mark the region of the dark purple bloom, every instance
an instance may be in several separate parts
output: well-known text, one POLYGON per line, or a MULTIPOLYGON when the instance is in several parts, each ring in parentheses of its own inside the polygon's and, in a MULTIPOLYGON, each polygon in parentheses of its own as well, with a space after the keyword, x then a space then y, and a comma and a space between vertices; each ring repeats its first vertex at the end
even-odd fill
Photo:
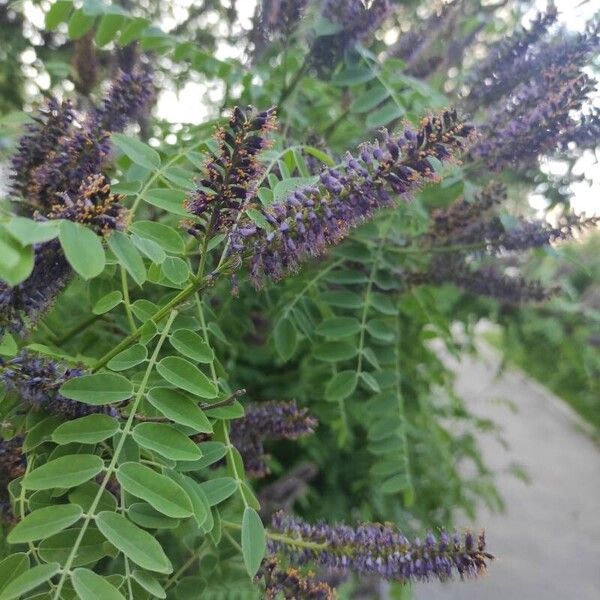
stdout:
POLYGON ((35 249, 34 266, 31 274, 24 282, 12 287, 0 281, 0 338, 5 330, 21 335, 27 332, 50 307, 71 276, 71 269, 61 250, 59 241, 53 240, 46 243, 37 245, 35 249))
POLYGON ((34 174, 38 167, 44 163, 50 155, 55 152, 60 140, 68 133, 75 117, 73 107, 68 100, 60 103, 54 98, 50 98, 40 110, 38 116, 34 118, 34 123, 27 125, 25 131, 19 142, 16 153, 12 157, 12 172, 11 176, 13 190, 27 198, 31 197, 36 186, 34 174))
POLYGON ((244 221, 230 236, 231 251, 249 256, 251 278, 256 286, 260 286, 265 278, 278 279, 295 270, 309 257, 322 255, 329 245, 339 243, 353 227, 372 217, 377 210, 394 206, 397 195, 409 199, 425 182, 436 179, 430 159, 447 160, 459 154, 472 137, 472 128, 459 120, 455 111, 446 111, 440 115, 424 119, 417 131, 408 128, 398 136, 385 135, 381 142, 362 146, 358 158, 348 154, 343 167, 336 169, 326 169, 321 173, 319 183, 294 191, 284 200, 261 209, 270 229, 256 229, 253 223, 244 221))
POLYGON ((92 176, 97 177, 105 166, 110 155, 109 136, 111 132, 120 131, 148 105, 152 95, 151 78, 147 69, 139 61, 130 72, 120 72, 113 81, 106 97, 99 107, 90 109, 87 113, 76 115, 68 101, 60 105, 54 99, 42 110, 38 125, 31 126, 20 142, 16 155, 12 158, 13 174, 13 189, 24 197, 24 206, 44 218, 48 218, 53 206, 60 202, 59 195, 66 194, 74 201, 85 181, 92 176))
POLYGON ((93 406, 70 400, 60 394, 59 389, 67 380, 84 375, 85 371, 79 367, 71 367, 63 363, 59 363, 49 358, 38 356, 24 349, 18 356, 1 364, 0 379, 4 384, 9 392, 16 394, 27 409, 42 410, 71 419, 95 413, 117 414, 111 406, 93 406))
POLYGON ((595 83, 586 73, 580 73, 578 68, 569 65, 551 67, 534 79, 520 85, 506 103, 498 108, 480 128, 482 135, 480 140, 472 147, 471 156, 475 159, 480 159, 493 170, 499 170, 510 165, 520 166, 529 164, 543 153, 552 153, 577 125, 572 116, 572 112, 579 110, 595 87, 595 83))
POLYGON ((334 600, 336 596, 335 592, 327 583, 320 581, 310 572, 306 575, 302 575, 298 570, 292 567, 285 569, 281 568, 276 558, 270 556, 264 560, 256 577, 257 580, 264 580, 265 586, 265 600, 272 600, 280 599, 287 600, 334 600))
POLYGON ((119 71, 112 81, 105 97, 100 106, 91 110, 87 120, 86 127, 100 137, 105 132, 118 132, 123 130, 127 123, 141 116, 150 104, 154 95, 152 71, 149 66, 138 59, 129 71, 119 71))
POLYGON ((469 79, 473 83, 468 97, 469 107, 474 108, 484 106, 489 104, 501 97, 523 80, 523 62, 546 33, 551 25, 556 22, 558 14, 555 7, 550 5, 546 13, 539 13, 528 29, 521 28, 507 38, 501 39, 496 45, 491 47, 487 59, 479 62, 476 67, 470 74, 469 79), (516 67, 518 62, 520 68, 516 67))
POLYGON ((539 281, 529 281, 520 276, 509 276, 502 273, 492 266, 473 267, 464 255, 449 255, 439 257, 433 260, 427 270, 421 273, 412 273, 405 276, 406 285, 439 284, 450 283, 471 294, 488 297, 507 304, 518 304, 530 302, 541 302, 549 299, 557 290, 545 288, 539 281))
POLYGON ((21 434, 8 440, 0 440, 0 523, 12 523, 15 519, 12 509, 8 490, 8 486, 11 481, 22 476, 25 472, 27 463, 26 458, 22 451, 23 437, 21 434))
POLYGON ((234 421, 231 427, 231 440, 243 457, 246 470, 249 476, 256 478, 264 477, 269 472, 266 463, 267 458, 265 454, 263 445, 265 441, 294 440, 313 433, 317 425, 316 419, 309 415, 308 411, 297 407, 296 402, 266 402, 247 406, 245 416, 241 419, 234 421))
POLYGON ((89 175, 81 184, 73 199, 67 192, 57 193, 56 200, 46 217, 50 219, 65 219, 81 223, 90 227, 100 235, 105 235, 112 231, 123 228, 125 219, 126 210, 121 203, 121 197, 111 193, 110 183, 103 174, 89 175))
POLYGON ((477 577, 483 573, 493 556, 486 551, 486 541, 483 532, 476 539, 470 532, 464 535, 441 533, 437 537, 428 532, 423 541, 417 539, 410 541, 393 526, 388 524, 368 523, 352 527, 340 524, 332 526, 322 522, 312 525, 294 517, 279 513, 272 518, 272 530, 287 537, 298 540, 299 544, 277 539, 269 541, 270 551, 283 553, 293 564, 301 565, 315 563, 335 571, 349 572, 405 582, 428 581, 436 578, 443 581, 450 579, 456 572, 462 579, 477 577))
MULTIPOLYGON (((275 109, 257 112, 250 107, 243 109, 236 106, 227 126, 218 130, 216 136, 219 146, 218 154, 211 159, 206 166, 207 176, 199 182, 197 189, 190 196, 187 202, 187 210, 195 216, 204 220, 208 220, 213 231, 233 222, 240 208, 255 196, 257 183, 263 171, 259 158, 260 153, 269 146, 268 134, 275 126, 275 109)), ((193 229, 203 229, 206 224, 194 224, 193 229)))

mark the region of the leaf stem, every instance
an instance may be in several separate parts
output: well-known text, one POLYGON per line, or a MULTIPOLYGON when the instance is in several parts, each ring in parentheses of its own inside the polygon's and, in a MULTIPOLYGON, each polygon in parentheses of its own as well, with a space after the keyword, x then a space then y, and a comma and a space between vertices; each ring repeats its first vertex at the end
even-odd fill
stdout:
POLYGON ((124 267, 122 266, 120 267, 121 277, 122 291, 123 295, 124 303, 126 313, 131 332, 135 332, 136 327, 132 312, 127 279, 127 273, 124 267))

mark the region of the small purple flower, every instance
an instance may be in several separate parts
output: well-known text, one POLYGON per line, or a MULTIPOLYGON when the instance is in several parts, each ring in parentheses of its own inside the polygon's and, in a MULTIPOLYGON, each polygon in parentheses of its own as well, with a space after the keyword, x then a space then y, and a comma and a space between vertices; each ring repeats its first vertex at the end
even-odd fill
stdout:
MULTIPOLYGON (((323 254, 329 245, 339 243, 350 230, 373 216, 375 212, 383 208, 393 207, 397 196, 408 199, 426 182, 437 178, 428 159, 446 160, 459 154, 472 138, 472 128, 460 122, 455 111, 446 111, 440 115, 424 119, 417 131, 407 130, 397 138, 385 133, 382 142, 362 145, 358 158, 348 155, 343 166, 337 169, 327 169, 320 176, 320 184, 310 185, 291 193, 285 200, 260 209, 271 230, 257 229, 254 235, 242 235, 235 229, 230 236, 230 250, 248 257, 251 279, 258 288, 267 277, 276 280, 295 270, 308 258, 323 254)), ((240 225, 244 230, 251 224, 244 220, 240 225)))
MULTIPOLYGON (((254 198, 258 181, 263 171, 263 167, 259 161, 259 154, 270 145, 267 135, 275 126, 275 109, 257 112, 250 107, 243 109, 236 107, 229 121, 228 126, 217 131, 216 138, 219 144, 219 151, 206 165, 207 174, 195 191, 189 197, 186 204, 187 210, 202 221, 191 226, 190 231, 203 230, 207 225, 217 230, 233 223, 238 212, 250 199, 254 198)), ((247 234, 253 228, 251 224, 240 229, 240 235, 247 234)))
POLYGON ((245 416, 241 419, 234 421, 231 427, 231 440, 243 457, 246 470, 249 476, 256 478, 264 477, 268 472, 263 443, 267 441, 286 440, 294 440, 312 434, 318 423, 305 409, 298 408, 296 402, 266 402, 247 406, 245 416))
POLYGON ((15 334, 24 335, 50 307, 60 292, 69 280, 72 272, 68 263, 62 252, 58 240, 53 240, 43 244, 39 244, 35 247, 34 266, 31 274, 24 282, 12 287, 0 281, 0 337, 7 330, 15 334))
POLYGON ((84 375, 85 371, 79 367, 71 367, 45 357, 38 356, 24 349, 18 356, 1 364, 0 379, 4 384, 9 392, 16 394, 27 409, 40 410, 63 416, 68 419, 72 419, 94 413, 101 413, 115 415, 115 409, 109 406, 93 406, 70 400, 60 394, 59 389, 67 380, 84 375))
POLYGON ((350 572, 360 575, 369 575, 403 582, 428 581, 434 578, 446 581, 456 573, 462 578, 475 578, 483 573, 493 556, 486 551, 486 542, 483 532, 475 539, 471 533, 450 536, 443 531, 438 537, 429 532, 423 543, 418 538, 411 542, 393 526, 388 524, 368 523, 352 527, 340 524, 332 526, 322 522, 312 525, 295 517, 277 513, 273 518, 271 527, 276 532, 299 542, 298 544, 278 539, 269 541, 270 552, 284 554, 292 564, 302 565, 314 563, 334 571, 350 572))

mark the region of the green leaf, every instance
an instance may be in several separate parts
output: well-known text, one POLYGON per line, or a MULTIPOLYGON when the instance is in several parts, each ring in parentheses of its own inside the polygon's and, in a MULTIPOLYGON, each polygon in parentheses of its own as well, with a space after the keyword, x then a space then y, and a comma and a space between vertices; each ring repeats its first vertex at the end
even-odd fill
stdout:
POLYGON ((101 18, 97 28, 95 39, 97 45, 101 47, 107 44, 114 39, 125 19, 124 19, 123 15, 115 14, 105 14, 101 18))
POLYGON ((391 122, 403 116, 405 113, 404 109, 399 106, 394 100, 390 100, 389 102, 377 110, 369 114, 366 120, 367 127, 371 129, 375 129, 386 126, 391 122))
POLYGON ((328 383, 325 390, 325 399, 331 401, 337 401, 342 400, 351 395, 356 388, 358 378, 356 372, 352 371, 343 371, 336 374, 328 383))
POLYGON ((93 307, 92 312, 97 315, 105 314, 121 303, 123 299, 122 293, 119 291, 114 291, 109 293, 101 298, 95 303, 93 307))
POLYGON ((14 553, 0 561, 0 592, 5 589, 7 585, 17 577, 29 569, 30 563, 28 555, 24 553, 14 553))
POLYGON ((289 318, 279 320, 273 331, 273 337, 276 351, 283 361, 288 361, 294 354, 298 344, 296 328, 289 318))
POLYGON ((108 362, 107 367, 114 371, 123 371, 131 368, 146 361, 147 357, 147 348, 140 344, 136 344, 121 352, 108 362))
POLYGON ((159 169, 161 162, 160 157, 157 151, 138 139, 130 137, 126 135, 117 133, 113 133, 111 137, 114 144, 136 164, 151 170, 159 169))
POLYGON ((104 269, 106 260, 104 250, 101 242, 98 236, 91 230, 79 224, 68 221, 62 221, 60 225, 59 239, 67 260, 74 270, 84 279, 91 279, 99 275, 104 269))
POLYGON ((314 176, 315 177, 291 177, 278 182, 273 189, 274 201, 276 202, 284 199, 289 196, 291 192, 307 186, 314 186, 318 181, 318 177, 314 176))
POLYGON ((211 399, 217 397, 217 390, 213 383, 194 365, 190 362, 182 358, 176 357, 166 357, 159 362, 156 367, 158 372, 166 381, 179 388, 205 399, 211 399))
POLYGON ((388 322, 382 319, 372 319, 367 324, 367 330, 372 337, 382 342, 389 343, 393 342, 395 339, 395 331, 390 327, 388 322))
POLYGON ((108 238, 108 244, 111 250, 115 255, 119 262, 127 271, 137 284, 141 286, 146 281, 147 275, 145 266, 142 258, 139 252, 133 243, 125 233, 118 231, 114 231, 108 238))
POLYGON ((222 502, 231 496, 238 488, 236 480, 231 477, 222 477, 218 478, 215 478, 200 484, 200 488, 205 495, 210 506, 214 506, 222 502))
POLYGON ((323 293, 319 296, 321 300, 332 306, 348 309, 358 309, 363 306, 364 300, 359 294, 349 291, 332 291, 323 293))
POLYGON ((129 518, 136 524, 142 527, 150 529, 174 529, 180 526, 181 521, 164 515, 145 502, 136 502, 128 507, 127 513, 129 518))
POLYGON ((119 425, 115 418, 103 414, 91 414, 62 424, 52 433, 52 440, 56 443, 62 445, 77 442, 85 444, 96 444, 114 435, 119 429, 119 425))
POLYGON ((154 597, 161 599, 166 599, 166 592, 156 579, 148 573, 136 569, 131 574, 133 579, 146 591, 154 597))
POLYGON ((132 431, 133 438, 140 446, 154 451, 171 460, 186 461, 198 460, 202 455, 196 444, 185 435, 171 425, 163 423, 140 423, 132 431))
POLYGON ((12 544, 31 542, 37 540, 47 538, 71 526, 81 518, 83 511, 80 506, 69 504, 46 507, 36 510, 29 514, 16 525, 10 532, 7 537, 7 541, 12 544))
POLYGON ((183 355, 197 362, 208 364, 212 363, 215 357, 212 349, 198 334, 186 329, 181 329, 174 332, 170 337, 170 343, 175 349, 183 355))
POLYGON ((68 380, 60 387, 60 393, 66 398, 98 406, 122 401, 130 398, 133 392, 133 385, 129 380, 120 375, 109 373, 98 373, 96 374, 86 375, 68 380))
POLYGON ((82 600, 125 600, 124 596, 111 584, 103 577, 88 569, 78 568, 73 571, 71 578, 74 588, 78 596, 82 600))
POLYGON ((148 393, 147 398, 150 403, 166 417, 175 422, 193 429, 198 432, 205 433, 212 433, 212 427, 207 417, 194 401, 176 390, 168 388, 154 387, 148 393))
POLYGON ((158 511, 167 516, 175 518, 186 518, 192 515, 192 504, 184 489, 167 476, 158 473, 150 468, 135 462, 128 462, 119 466, 116 475, 118 481, 127 492, 145 501, 158 511))
POLYGON ((390 93, 388 89, 380 85, 378 85, 367 90, 355 99, 352 103, 350 109, 352 113, 358 114, 370 111, 379 105, 384 100, 389 97, 390 93))
POLYGON ((5 333, 3 337, 0 340, 0 355, 7 357, 14 357, 18 353, 19 349, 15 340, 13 336, 9 333, 5 333))
POLYGON ((188 265, 182 258, 168 256, 162 264, 162 272, 168 280, 177 285, 184 283, 191 275, 188 265))
POLYGON ((186 194, 184 191, 161 188, 157 188, 146 191, 143 196, 143 199, 150 204, 171 213, 179 216, 190 217, 191 215, 184 206, 184 202, 186 194))
POLYGON ((166 254, 162 247, 159 244, 152 240, 133 234, 131 236, 131 240, 135 246, 140 252, 154 263, 157 264, 162 264, 166 258, 166 254))
POLYGON ((97 527, 110 543, 141 568, 160 573, 168 574, 173 571, 171 563, 155 537, 141 529, 119 514, 105 511, 98 514, 96 520, 97 527))
POLYGON ((339 362, 353 358, 357 355, 358 351, 355 345, 345 342, 330 342, 321 344, 314 347, 313 354, 317 359, 326 362, 339 362))
POLYGON ((325 164, 330 167, 335 167, 335 161, 324 152, 316 147, 310 146, 305 146, 303 149, 304 152, 316 158, 325 164))
POLYGON ((350 336, 360 332, 361 328, 361 324, 359 320, 353 317, 332 317, 322 322, 317 326, 316 331, 320 335, 331 338, 338 338, 350 336))
POLYGON ((245 567, 252 580, 256 574, 265 555, 266 549, 266 536, 263 524, 257 512, 252 508, 247 506, 244 511, 242 523, 241 538, 242 551, 245 567))
POLYGON ((210 507, 205 495, 201 490, 198 483, 196 481, 189 477, 173 471, 169 475, 174 479, 183 487, 190 499, 192 504, 193 516, 199 528, 207 521, 210 510, 210 507))
POLYGON ((57 237, 59 232, 59 223, 55 221, 38 222, 28 218, 15 216, 12 220, 4 225, 7 232, 21 244, 25 246, 49 241, 57 237))
POLYGON ((81 38, 90 30, 94 22, 94 18, 85 14, 80 8, 72 14, 68 22, 68 34, 71 39, 74 40, 81 38))
MULTIPOLYGON (((38 549, 39 554, 42 559, 47 562, 59 562, 62 566, 66 563, 68 559, 81 530, 77 527, 65 530, 55 535, 44 540, 39 544, 38 549)), ((79 544, 77 553, 72 566, 76 567, 96 562, 102 558, 116 553, 113 548, 105 539, 97 529, 88 527, 84 533, 79 544)))
POLYGON ((350 67, 337 74, 331 79, 331 84, 342 87, 356 85, 369 81, 375 77, 376 75, 373 70, 367 67, 350 67))
POLYGON ((73 4, 72 0, 57 0, 50 8, 45 17, 45 28, 48 30, 53 30, 61 23, 66 22, 73 8, 73 4))
POLYGON ((375 377, 369 373, 363 371, 360 375, 362 380, 369 389, 378 394, 381 390, 380 386, 375 377))
POLYGON ((149 27, 150 23, 147 19, 140 17, 134 19, 126 26, 122 30, 119 38, 119 42, 121 46, 127 45, 133 41, 140 38, 141 34, 149 27))
POLYGON ((203 442, 197 445, 203 454, 202 458, 197 461, 179 464, 178 467, 178 471, 190 471, 194 472, 207 467, 222 459, 227 453, 227 448, 223 443, 210 441, 212 442, 203 442))
POLYGON ((32 246, 23 247, 0 226, 0 251, 2 258, 0 262, 0 278, 11 286, 17 285, 28 278, 32 272, 34 264, 34 252, 32 246))
POLYGON ((41 465, 25 476, 22 481, 23 488, 31 490, 39 490, 57 488, 69 488, 77 486, 91 479, 101 472, 105 464, 99 456, 86 454, 75 454, 61 457, 41 465))
MULTIPOLYGON (((71 503, 80 505, 86 513, 89 510, 100 488, 99 484, 94 481, 88 481, 70 492, 68 498, 71 503)), ((116 510, 117 503, 115 498, 108 490, 104 489, 101 495, 97 510, 107 510, 112 511, 116 510)))
POLYGON ((158 244, 166 251, 175 254, 179 254, 184 252, 185 248, 183 240, 176 230, 164 224, 148 221, 137 221, 130 226, 130 230, 141 237, 153 241, 158 244))
POLYGON ((51 564, 39 565, 22 573, 15 578, 4 588, 0 594, 0 600, 13 600, 34 589, 43 583, 48 581, 59 572, 60 566, 58 563, 49 563, 51 564))

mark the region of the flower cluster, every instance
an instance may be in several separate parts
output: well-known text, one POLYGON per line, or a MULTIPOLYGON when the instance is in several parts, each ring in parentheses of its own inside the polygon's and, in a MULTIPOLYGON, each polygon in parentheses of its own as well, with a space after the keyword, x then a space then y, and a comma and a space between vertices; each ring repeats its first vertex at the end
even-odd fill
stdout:
POLYGON ((435 210, 431 216, 431 224, 428 231, 424 237, 428 245, 441 245, 450 242, 455 243, 456 237, 461 237, 472 228, 474 224, 480 222, 492 208, 501 204, 506 201, 506 190, 503 185, 492 182, 478 194, 472 202, 460 197, 447 208, 435 210))
POLYGON ((462 536, 456 533, 452 535, 443 532, 437 537, 428 532, 423 542, 419 538, 411 542, 392 525, 373 523, 362 524, 354 528, 346 525, 311 524, 279 512, 272 520, 272 530, 297 541, 297 545, 276 537, 268 542, 272 553, 280 552, 287 556, 292 563, 300 565, 315 563, 333 570, 348 571, 361 575, 370 575, 403 582, 426 581, 436 578, 442 581, 450 579, 457 572, 461 578, 473 578, 483 573, 493 556, 486 551, 486 541, 483 532, 476 538, 470 532, 462 536))
POLYGON ((334 600, 336 596, 335 592, 327 583, 320 581, 310 572, 306 575, 301 574, 297 569, 290 567, 286 569, 281 568, 276 558, 270 556, 264 560, 256 577, 257 580, 265 580, 265 600, 272 600, 280 599, 287 600, 334 600))
POLYGON ((203 223, 194 223, 190 230, 205 229, 207 220, 211 229, 215 231, 233 223, 239 210, 251 199, 255 196, 258 181, 263 171, 259 158, 260 153, 269 146, 268 134, 275 126, 275 109, 257 112, 251 106, 243 109, 236 106, 227 126, 218 130, 216 136, 219 146, 218 154, 211 159, 206 166, 207 175, 187 200, 187 210, 193 215, 203 220, 203 223))
POLYGON ((22 451, 23 436, 16 436, 9 440, 0 440, 0 522, 12 522, 14 518, 12 512, 8 490, 9 483, 14 479, 22 476, 26 469, 26 458, 22 451))
POLYGON ((83 375, 85 371, 78 367, 73 368, 56 362, 48 358, 38 356, 24 349, 18 356, 1 364, 0 379, 8 391, 14 393, 18 396, 25 407, 37 410, 42 410, 71 419, 94 413, 116 414, 115 410, 108 406, 93 406, 70 400, 60 394, 59 389, 69 379, 83 375))
POLYGON ((595 87, 595 82, 586 74, 571 66, 551 66, 541 76, 520 85, 513 93, 507 105, 502 107, 493 114, 481 128, 483 138, 471 149, 471 156, 475 159, 481 159, 492 169, 496 171, 510 165, 528 164, 542 152, 552 152, 559 144, 563 143, 564 136, 570 141, 570 132, 577 128, 577 123, 571 115, 573 111, 580 110, 584 102, 595 87))
POLYGON ((48 214, 48 219, 65 219, 84 224, 93 229, 100 235, 105 235, 111 231, 124 228, 125 213, 121 204, 121 196, 111 193, 110 183, 103 174, 95 174, 87 177, 81 184, 73 199, 66 191, 57 194, 48 214))
POLYGON ((345 52, 352 47, 355 43, 372 35, 389 14, 391 7, 390 0, 373 0, 368 6, 361 0, 324 0, 322 11, 323 17, 339 27, 339 31, 335 33, 318 37, 314 42, 311 48, 311 63, 317 70, 321 76, 328 74, 339 62, 345 52))
POLYGON ((326 169, 321 173, 318 184, 306 186, 293 192, 284 200, 261 209, 270 229, 259 229, 250 221, 245 221, 230 235, 231 251, 249 255, 251 278, 256 286, 260 286, 265 277, 277 280, 289 272, 296 270, 307 257, 322 255, 329 245, 339 243, 353 227, 372 217, 377 210, 394 206, 396 195, 408 198, 425 182, 436 179, 431 160, 445 161, 454 158, 471 140, 473 131, 471 127, 462 123, 454 111, 446 111, 438 116, 425 118, 416 131, 408 127, 400 135, 392 136, 386 133, 381 142, 363 145, 357 158, 348 154, 342 166, 336 169, 326 169))
MULTIPOLYGON (((103 102, 82 115, 77 115, 68 101, 60 104, 54 99, 49 100, 35 124, 29 126, 12 160, 13 190, 23 196, 25 206, 36 213, 39 218, 52 218, 52 208, 65 193, 73 202, 89 177, 99 177, 111 152, 108 137, 111 132, 121 131, 129 120, 140 114, 152 96, 151 80, 147 69, 137 63, 130 73, 121 72, 115 77, 103 102)), ((71 215, 79 221, 74 210, 71 215)))
POLYGON ((518 275, 510 276, 499 271, 496 267, 490 266, 475 267, 463 254, 446 257, 439 257, 433 260, 426 271, 421 273, 412 273, 405 276, 405 281, 407 285, 439 284, 450 283, 471 294, 495 299, 507 304, 517 304, 533 302, 541 302, 548 300, 557 290, 545 288, 539 281, 529 281, 518 275))
POLYGON ((423 236, 424 246, 438 250, 448 246, 456 252, 468 253, 475 251, 497 254, 501 251, 520 251, 547 246, 554 242, 572 239, 576 233, 595 226, 600 222, 600 218, 573 214, 564 215, 554 226, 546 220, 519 218, 513 218, 510 226, 506 226, 498 216, 489 212, 507 200, 506 189, 502 185, 492 182, 469 202, 461 197, 447 208, 434 211, 429 231, 423 236))
POLYGON ((289 440, 294 440, 313 433, 317 425, 316 419, 309 415, 308 411, 297 407, 296 402, 268 402, 246 406, 246 413, 244 417, 233 422, 231 428, 231 440, 243 457, 247 473, 252 477, 257 478, 263 477, 268 474, 267 459, 263 445, 264 441, 289 440))
POLYGON ((552 25, 556 22, 558 15, 556 8, 550 4, 546 13, 539 13, 531 24, 529 28, 520 28, 511 36, 501 39, 496 45, 491 47, 488 56, 485 60, 478 62, 476 67, 470 74, 471 87, 468 98, 470 108, 485 106, 500 98, 513 89, 523 75, 522 67, 525 60, 530 60, 528 55, 537 42, 541 40, 552 25))
POLYGON ((37 245, 35 249, 34 265, 32 273, 25 281, 12 288, 0 281, 0 338, 6 330, 22 336, 50 307, 56 297, 68 282, 71 274, 70 266, 61 251, 59 241, 53 240, 44 244, 37 245))
POLYGON ((487 116, 480 128, 482 135, 479 142, 472 149, 471 158, 482 160, 490 169, 499 170, 507 166, 527 166, 541 153, 548 153, 582 143, 582 149, 597 144, 598 118, 593 112, 586 116, 575 117, 595 90, 596 82, 585 72, 585 67, 600 47, 600 21, 590 25, 582 34, 572 34, 562 31, 546 40, 544 36, 549 26, 556 20, 556 12, 552 9, 545 15, 540 15, 530 30, 519 32, 492 53, 493 65, 485 65, 473 75, 475 82, 464 102, 466 108, 473 111, 487 106, 487 116))

